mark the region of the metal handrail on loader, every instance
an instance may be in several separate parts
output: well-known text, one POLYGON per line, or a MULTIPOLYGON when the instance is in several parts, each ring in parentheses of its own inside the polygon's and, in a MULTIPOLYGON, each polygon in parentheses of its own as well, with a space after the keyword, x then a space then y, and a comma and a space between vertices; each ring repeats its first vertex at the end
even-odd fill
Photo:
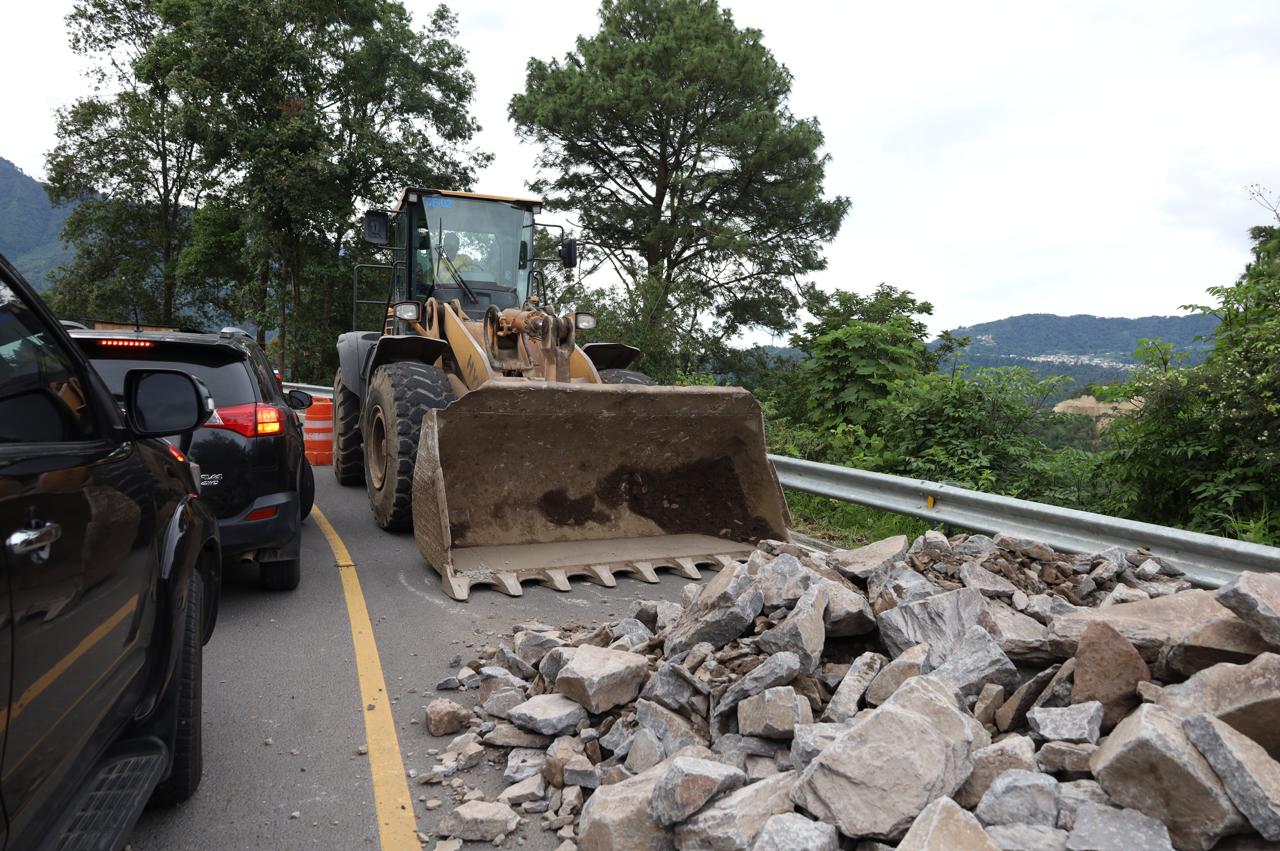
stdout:
POLYGON ((775 455, 769 455, 783 487, 962 528, 985 532, 1000 532, 1033 538, 1064 552, 1092 553, 1114 546, 1147 550, 1185 572, 1187 580, 1205 587, 1220 587, 1243 571, 1280 572, 1280 548, 960 488, 956 486, 855 469, 775 455))

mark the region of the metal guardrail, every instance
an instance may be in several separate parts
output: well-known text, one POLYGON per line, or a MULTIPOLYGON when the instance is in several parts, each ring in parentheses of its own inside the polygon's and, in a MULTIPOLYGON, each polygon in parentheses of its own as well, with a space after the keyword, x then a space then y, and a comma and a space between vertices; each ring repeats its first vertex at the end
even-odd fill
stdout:
POLYGON ((955 486, 836 466, 782 456, 770 455, 783 487, 981 532, 1000 532, 1033 538, 1064 552, 1091 553, 1111 547, 1144 548, 1185 572, 1188 580, 1206 587, 1220 587, 1241 571, 1280 572, 1280 548, 1272 547, 960 488, 955 486))
MULTIPOLYGON (((1241 571, 1280 572, 1280 548, 1272 547, 961 488, 956 486, 780 456, 769 455, 783 487, 914 517, 933 523, 992 533, 1000 532, 1033 538, 1064 552, 1093 553, 1116 545, 1132 549, 1144 548, 1184 571, 1189 580, 1204 587, 1220 587, 1241 571)), ((299 389, 317 396, 332 397, 332 387, 285 382, 286 389, 299 389)))

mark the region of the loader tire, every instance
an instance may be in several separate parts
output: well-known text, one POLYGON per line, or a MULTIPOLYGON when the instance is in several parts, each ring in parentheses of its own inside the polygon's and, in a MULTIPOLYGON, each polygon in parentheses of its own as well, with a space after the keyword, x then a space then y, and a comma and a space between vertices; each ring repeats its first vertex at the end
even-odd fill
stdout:
POLYGON ((397 362, 378 367, 369 383, 363 427, 365 454, 365 476, 370 505, 378 525, 389 531, 408 530, 412 525, 412 483, 422 418, 429 409, 444 409, 456 398, 446 372, 436 367, 414 362, 397 362))
POLYGON ((646 374, 636 371, 624 369, 603 369, 598 372, 602 383, 609 384, 622 384, 655 385, 658 383, 646 374))
POLYGON ((344 386, 340 369, 335 376, 334 385, 332 436, 333 442, 332 469, 340 485, 358 485, 364 483, 364 458, 360 425, 360 397, 344 386))

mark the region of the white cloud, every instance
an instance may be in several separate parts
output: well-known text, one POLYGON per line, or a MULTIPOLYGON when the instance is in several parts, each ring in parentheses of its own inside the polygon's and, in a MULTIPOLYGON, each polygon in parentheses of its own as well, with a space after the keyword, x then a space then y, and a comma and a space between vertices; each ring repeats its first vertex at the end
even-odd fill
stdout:
MULTIPOLYGON (((1252 181, 1280 185, 1280 166, 1274 155, 1280 117, 1266 96, 1280 85, 1280 6, 1269 0, 1243 0, 1225 5, 1186 0, 1118 5, 1104 0, 1058 4, 1015 2, 887 4, 729 0, 738 24, 762 29, 766 43, 794 74, 793 112, 820 119, 832 158, 826 189, 852 197, 853 209, 828 253, 831 268, 818 278, 825 287, 869 290, 882 280, 911 290, 935 303, 935 330, 1028 312, 1130 315, 1176 312, 1183 303, 1203 301, 1205 287, 1234 280, 1247 256, 1246 228, 1265 219, 1241 188, 1252 181)), ((538 4, 470 0, 456 5, 478 85, 475 109, 483 128, 480 146, 498 155, 476 188, 508 193, 524 189, 536 152, 515 140, 506 105, 523 83, 527 58, 561 56, 598 25, 597 3, 583 0, 538 4)), ((5 16, 20 37, 0 59, 5 80, 38 81, 3 89, 4 123, 0 153, 38 176, 44 151, 53 143, 52 109, 73 99, 85 86, 60 25, 67 4, 31 4, 5 16)), ((422 21, 434 3, 412 0, 407 5, 422 21)))

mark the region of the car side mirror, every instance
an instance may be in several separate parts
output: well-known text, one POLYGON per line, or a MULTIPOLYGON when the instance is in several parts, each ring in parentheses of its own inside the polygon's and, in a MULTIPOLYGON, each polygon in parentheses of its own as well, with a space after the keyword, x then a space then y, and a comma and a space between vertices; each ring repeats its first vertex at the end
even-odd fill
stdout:
POLYGON ((563 241, 559 248, 559 255, 564 268, 571 269, 577 265, 577 246, 576 239, 572 238, 563 241))
POLYGON ((286 402, 291 409, 298 410, 304 410, 310 407, 313 403, 313 398, 311 394, 295 389, 287 391, 286 398, 286 402))
POLYGON ((365 211, 363 223, 363 238, 366 242, 377 245, 387 245, 389 241, 389 214, 384 211, 365 211))
POLYGON ((182 434, 192 431, 204 424, 213 413, 213 399, 203 382, 187 373, 175 370, 149 369, 134 369, 126 373, 124 385, 127 417, 130 429, 136 437, 163 437, 182 434))

